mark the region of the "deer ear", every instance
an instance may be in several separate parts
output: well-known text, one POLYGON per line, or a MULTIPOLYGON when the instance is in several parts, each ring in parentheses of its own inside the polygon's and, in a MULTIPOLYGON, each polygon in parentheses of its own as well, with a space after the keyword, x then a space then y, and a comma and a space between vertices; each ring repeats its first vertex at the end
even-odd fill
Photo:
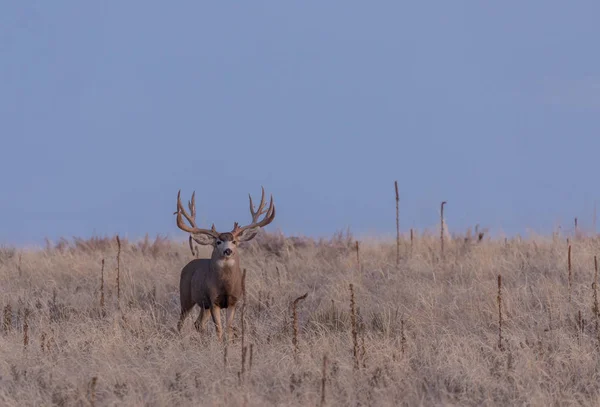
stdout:
POLYGON ((241 243, 242 242, 248 241, 254 238, 258 233, 260 229, 261 228, 257 226, 257 227, 246 229, 239 234, 238 239, 241 243))
POLYGON ((216 240, 214 236, 208 234, 200 233, 196 234, 192 235, 192 237, 198 244, 203 245, 213 245, 215 241, 216 240))

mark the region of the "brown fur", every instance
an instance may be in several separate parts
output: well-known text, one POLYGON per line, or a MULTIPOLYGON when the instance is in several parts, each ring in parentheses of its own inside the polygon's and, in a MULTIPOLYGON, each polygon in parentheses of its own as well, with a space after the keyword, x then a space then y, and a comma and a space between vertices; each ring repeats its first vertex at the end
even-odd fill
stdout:
MULTIPOLYGON (((213 319, 220 339, 222 335, 219 312, 221 308, 228 309, 227 326, 229 336, 236 304, 242 298, 242 275, 239 263, 239 256, 237 250, 227 259, 221 257, 217 250, 213 250, 212 259, 196 259, 191 261, 182 269, 180 283, 181 316, 178 325, 178 331, 182 326, 186 317, 195 305, 199 306, 200 314, 195 324, 197 331, 205 328, 209 309, 213 319)), ((224 241, 230 241, 234 238, 228 233, 224 233, 219 236, 224 241)))
POLYGON ((190 213, 186 212, 181 202, 180 191, 177 197, 177 227, 191 234, 191 238, 201 245, 212 245, 213 251, 211 259, 197 259, 190 262, 182 269, 180 281, 180 290, 181 312, 178 329, 180 331, 187 315, 196 304, 200 309, 199 316, 195 323, 196 329, 201 330, 206 326, 209 311, 215 325, 219 339, 222 339, 222 329, 220 312, 222 308, 227 309, 227 331, 230 339, 236 304, 242 295, 242 274, 240 269, 237 243, 252 240, 261 228, 271 223, 275 216, 275 206, 271 197, 269 207, 265 209, 265 200, 264 187, 262 191, 260 203, 255 211, 251 196, 249 196, 250 210, 252 222, 246 226, 240 227, 236 221, 231 232, 218 233, 214 226, 210 230, 198 228, 195 221, 195 193, 188 205, 190 213), (191 226, 185 226, 184 217, 191 226), (261 221, 260 215, 265 215, 261 221))

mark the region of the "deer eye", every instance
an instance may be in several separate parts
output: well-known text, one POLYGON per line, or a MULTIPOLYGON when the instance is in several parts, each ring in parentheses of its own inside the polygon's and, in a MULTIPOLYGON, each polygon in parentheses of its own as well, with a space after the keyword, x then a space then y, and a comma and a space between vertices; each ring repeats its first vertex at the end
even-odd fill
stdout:
POLYGON ((231 242, 235 245, 237 245, 237 241, 233 241, 231 242))
POLYGON ((219 240, 215 243, 218 245, 219 245, 223 242, 219 240))

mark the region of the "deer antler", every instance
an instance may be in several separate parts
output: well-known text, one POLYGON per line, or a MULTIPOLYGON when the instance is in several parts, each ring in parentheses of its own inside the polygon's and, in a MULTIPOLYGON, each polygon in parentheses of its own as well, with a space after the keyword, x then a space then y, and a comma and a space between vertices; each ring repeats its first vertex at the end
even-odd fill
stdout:
POLYGON ((258 227, 263 227, 271 223, 275 216, 275 206, 273 202, 273 198, 271 194, 269 207, 265 210, 265 194, 264 187, 261 187, 262 192, 260 204, 255 212, 252 198, 249 193, 249 203, 250 211, 252 218, 252 223, 246 226, 240 227, 237 222, 234 223, 234 227, 231 233, 235 235, 239 235, 242 232, 247 229, 258 227), (259 221, 260 216, 265 214, 265 217, 259 221))
POLYGON ((174 213, 177 214, 177 226, 182 230, 189 233, 194 234, 206 234, 218 238, 219 235, 215 228, 214 223, 211 229, 202 229, 197 227, 195 221, 196 214, 195 201, 195 191, 192 195, 191 199, 188 203, 188 207, 190 211, 190 214, 187 213, 182 205, 180 197, 181 191, 179 191, 177 198, 177 211, 174 213), (192 227, 187 226, 183 220, 184 216, 191 226, 192 227))

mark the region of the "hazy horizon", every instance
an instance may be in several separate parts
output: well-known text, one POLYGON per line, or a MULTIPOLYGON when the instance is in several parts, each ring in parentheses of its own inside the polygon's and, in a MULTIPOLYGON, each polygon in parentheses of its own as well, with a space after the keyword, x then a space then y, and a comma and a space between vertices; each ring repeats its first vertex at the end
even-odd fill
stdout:
POLYGON ((566 6, 556 0, 495 4, 458 2, 430 5, 385 2, 374 5, 360 2, 223 4, 132 2, 120 4, 61 2, 6 3, 0 16, 0 118, 3 144, 0 160, 4 197, 0 203, 0 244, 33 245, 60 238, 121 235, 134 239, 160 234, 177 239, 186 237, 175 225, 174 209, 178 189, 186 201, 196 190, 199 224, 226 230, 236 221, 248 222, 247 193, 258 198, 261 185, 276 199, 277 217, 267 230, 293 235, 326 236, 348 228, 357 236, 394 236, 395 228, 394 179, 400 184, 401 230, 433 228, 439 221, 439 203, 447 200, 446 219, 452 233, 478 224, 494 233, 523 234, 528 229, 547 234, 560 225, 567 232, 578 216, 580 228, 590 231, 597 194, 595 190, 595 163, 600 144, 600 56, 593 51, 599 32, 600 3, 588 1, 566 6))

